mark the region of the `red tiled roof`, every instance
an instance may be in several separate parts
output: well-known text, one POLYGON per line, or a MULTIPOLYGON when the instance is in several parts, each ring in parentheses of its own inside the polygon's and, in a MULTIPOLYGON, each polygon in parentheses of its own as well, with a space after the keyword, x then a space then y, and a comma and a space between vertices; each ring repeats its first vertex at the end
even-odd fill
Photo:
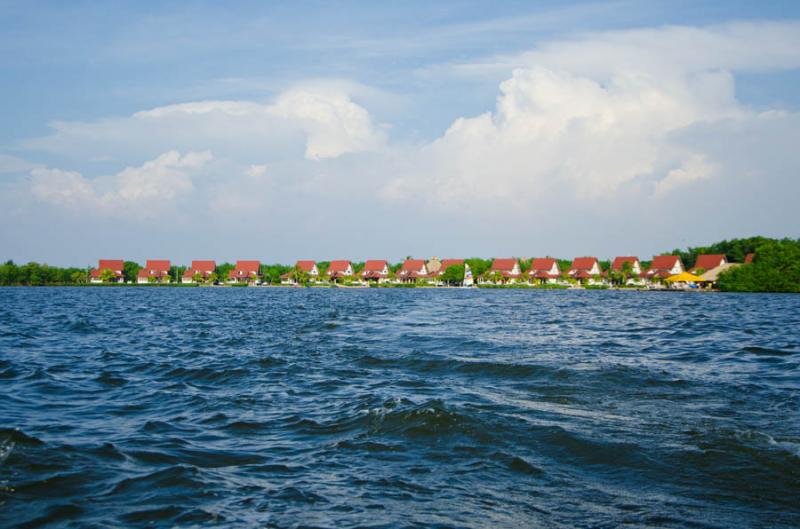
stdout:
POLYGON ((577 272, 576 272, 573 277, 577 279, 590 279, 594 276, 587 271, 585 270, 581 270, 577 272))
POLYGON ((144 268, 148 270, 154 270, 158 272, 169 271, 170 267, 170 260, 147 260, 144 268))
POLYGON ((170 260, 147 260, 144 268, 140 269, 138 276, 140 278, 156 277, 161 278, 168 276, 170 268, 170 260))
POLYGON ((406 259, 403 263, 401 270, 410 272, 414 271, 418 271, 422 268, 424 264, 424 260, 420 259, 406 259))
POLYGON ((550 271, 553 267, 555 265, 557 269, 559 268, 556 259, 552 258, 535 258, 531 260, 531 266, 528 272, 528 274, 535 277, 544 279, 549 278, 555 278, 559 277, 559 273, 555 274, 551 274, 550 271))
POLYGON ((216 267, 215 261, 211 260, 193 260, 190 269, 196 272, 205 272, 212 273, 215 271, 216 267))
POLYGON ((230 271, 229 276, 231 278, 238 278, 252 276, 257 276, 260 268, 260 261, 256 260, 241 260, 236 263, 235 269, 230 271))
POLYGON ((680 259, 680 257, 676 255, 662 255, 658 256, 654 256, 649 270, 667 269, 671 269, 680 259))
POLYGON ((727 262, 726 256, 723 254, 703 254, 698 256, 694 266, 692 270, 702 269, 707 271, 717 267, 727 262))
POLYGON ((753 263, 754 253, 748 253, 745 258, 744 263, 746 264, 753 263))
POLYGON ((513 258, 498 258, 493 261, 490 271, 511 272, 518 263, 517 259, 513 258))
POLYGON ((327 274, 340 273, 344 273, 351 264, 350 260, 335 260, 330 262, 330 265, 327 270, 327 274))
POLYGON ((296 267, 303 271, 310 273, 316 264, 316 262, 312 260, 298 260, 296 263, 296 267))
POLYGON ((570 272, 584 271, 590 271, 597 262, 599 267, 598 261, 596 257, 579 257, 574 259, 570 268, 570 272))
POLYGON ((367 260, 363 269, 362 274, 366 277, 370 273, 374 272, 380 275, 383 271, 384 267, 388 267, 388 262, 385 260, 367 260))
POLYGON ((256 260, 238 260, 234 269, 238 271, 258 273, 260 266, 260 261, 256 260))
POLYGON ((121 276, 123 272, 124 266, 124 260, 108 259, 100 259, 98 262, 98 268, 91 270, 90 276, 94 278, 98 278, 103 270, 108 269, 112 271, 117 276, 121 276))
POLYGON ((98 269, 101 270, 105 269, 109 269, 113 271, 122 271, 124 267, 124 260, 108 259, 100 259, 98 263, 98 269))
POLYGON ((406 259, 398 273, 398 275, 404 278, 421 278, 428 277, 428 274, 420 271, 426 265, 423 259, 406 259))
POLYGON ((678 263, 683 264, 678 255, 662 255, 660 256, 654 256, 653 260, 650 267, 646 273, 646 277, 658 277, 665 278, 671 276, 671 269, 678 263))
POLYGON ((190 268, 185 271, 183 277, 186 278, 192 278, 196 273, 200 273, 203 278, 206 278, 216 270, 216 265, 214 260, 193 260, 190 268))
POLYGON ((622 271, 624 263, 628 262, 632 265, 639 262, 638 257, 634 256, 623 256, 619 257, 616 257, 612 263, 611 269, 617 271, 622 271))

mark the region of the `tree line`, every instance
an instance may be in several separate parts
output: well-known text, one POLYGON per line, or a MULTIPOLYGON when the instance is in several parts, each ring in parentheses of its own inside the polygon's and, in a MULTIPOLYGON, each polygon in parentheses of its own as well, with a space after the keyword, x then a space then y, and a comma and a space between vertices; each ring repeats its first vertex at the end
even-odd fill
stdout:
MULTIPOLYGON (((743 263, 747 254, 754 254, 753 263, 740 266, 721 274, 718 284, 720 290, 740 292, 800 292, 800 239, 774 239, 757 236, 746 238, 721 241, 707 246, 673 250, 663 254, 680 256, 687 268, 692 268, 699 254, 724 254, 729 262, 743 263)), ((17 264, 10 260, 0 266, 0 285, 9 286, 80 285, 89 283, 91 267, 58 267, 32 262, 25 264, 17 264)), ((303 284, 309 280, 293 266, 276 263, 260 265, 260 274, 265 283, 280 284, 282 275, 289 274, 303 284)), ((475 278, 483 276, 490 270, 493 259, 473 258, 464 259, 475 278)), ((465 266, 448 267, 441 279, 449 283, 463 282, 465 266)), ((124 261, 123 275, 125 282, 135 282, 142 266, 133 261, 124 261)), ((224 281, 235 267, 233 263, 224 262, 217 266, 211 281, 224 281)), ((170 269, 170 280, 179 283, 188 267, 173 265, 170 269)), ((330 261, 321 261, 316 263, 320 274, 324 275, 330 265, 330 261)), ((530 270, 531 259, 519 259, 522 274, 530 270)), ((557 259, 559 267, 566 272, 572 261, 567 259, 557 259)), ((361 261, 352 263, 355 275, 363 270, 365 263, 361 261)), ((389 265, 391 275, 395 275, 402 265, 402 261, 389 265)), ((601 267, 607 271, 610 267, 610 261, 600 261, 601 267)), ((649 266, 650 261, 640 261, 644 270, 649 266)))

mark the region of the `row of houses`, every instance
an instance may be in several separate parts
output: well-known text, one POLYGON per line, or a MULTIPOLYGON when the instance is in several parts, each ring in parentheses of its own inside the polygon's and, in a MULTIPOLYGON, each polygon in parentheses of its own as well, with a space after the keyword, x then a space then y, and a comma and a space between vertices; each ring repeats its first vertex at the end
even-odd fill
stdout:
MULTIPOLYGON (((518 258, 495 258, 489 269, 479 277, 475 277, 465 259, 406 259, 396 273, 392 273, 387 260, 368 260, 357 274, 350 260, 333 260, 322 273, 315 260, 297 260, 294 271, 281 276, 281 282, 288 285, 303 280, 311 282, 412 283, 421 281, 439 285, 447 280, 445 273, 449 267, 464 266, 464 277, 460 283, 467 287, 477 283, 511 284, 522 282, 544 284, 571 284, 602 285, 616 282, 631 285, 642 285, 663 280, 687 271, 679 255, 655 255, 646 271, 637 256, 616 256, 608 270, 603 270, 597 257, 576 257, 567 270, 562 270, 555 258, 533 258, 524 273, 518 258)), ((195 260, 183 274, 181 282, 187 284, 206 282, 213 278, 220 283, 258 284, 261 279, 260 274, 261 262, 257 260, 239 260, 225 278, 215 277, 217 266, 214 260, 195 260)), ((101 259, 91 273, 91 282, 123 282, 124 260, 101 259)), ((728 262, 723 254, 706 254, 698 256, 694 266, 688 272, 713 275, 713 280, 724 270, 737 264, 728 262)), ((148 260, 138 274, 137 283, 146 283, 170 281, 170 260, 148 260)), ((752 255, 748 255, 746 262, 752 260, 752 255)))

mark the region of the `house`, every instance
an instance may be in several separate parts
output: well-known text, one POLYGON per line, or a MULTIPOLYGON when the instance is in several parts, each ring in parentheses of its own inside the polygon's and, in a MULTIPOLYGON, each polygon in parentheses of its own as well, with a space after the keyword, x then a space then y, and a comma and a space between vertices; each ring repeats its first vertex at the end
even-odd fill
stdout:
POLYGON ((701 278, 706 281, 705 285, 712 288, 717 288, 719 277, 722 273, 743 265, 739 263, 726 263, 708 270, 701 274, 701 278))
POLYGON ((237 261, 234 269, 229 272, 229 282, 240 283, 256 283, 259 279, 260 261, 256 260, 240 260, 237 261))
POLYGON ((331 280, 334 281, 345 278, 351 277, 355 274, 350 260, 335 260, 330 262, 330 265, 327 270, 325 275, 331 280))
POLYGON ((753 261, 754 257, 754 253, 749 253, 745 256, 744 263, 745 264, 751 264, 753 261))
POLYGON ((539 283, 556 283, 561 276, 561 271, 555 258, 535 258, 531 260, 531 266, 527 273, 530 280, 539 283))
MULTIPOLYGON (((295 265, 295 269, 307 273, 312 281, 316 281, 319 277, 319 271, 316 262, 312 260, 298 260, 295 265)), ((281 275, 281 284, 294 284, 298 283, 291 272, 281 275)))
POLYGON ((595 277, 603 274, 598 259, 595 257, 576 257, 573 261, 568 272, 569 276, 577 280, 591 284, 596 283, 595 277))
POLYGON ((447 269, 453 266, 464 266, 464 275, 463 286, 472 286, 474 283, 473 275, 470 267, 464 259, 441 259, 438 272, 433 272, 429 271, 433 276, 439 277, 443 276, 447 269))
POLYGON ((427 261, 426 266, 428 273, 433 276, 438 275, 440 271, 443 271, 442 266, 442 261, 437 257, 433 257, 427 261))
POLYGON ((654 257, 650 267, 645 273, 645 277, 650 280, 655 279, 665 279, 673 275, 679 274, 685 271, 683 263, 679 255, 661 255, 654 257))
POLYGON ((423 259, 411 259, 409 258, 404 261, 399 271, 397 272, 396 277, 402 282, 415 282, 415 280, 429 277, 427 268, 423 259))
POLYGON ((385 260, 367 260, 361 274, 361 276, 364 280, 381 283, 387 282, 389 277, 389 271, 388 262, 385 260))
POLYGON ((202 281, 208 281, 212 274, 214 274, 216 269, 216 263, 212 260, 193 260, 190 268, 185 271, 182 278, 182 283, 187 284, 195 283, 195 276, 198 274, 202 281))
POLYGON ((502 282, 514 283, 522 277, 520 266, 518 260, 515 258, 498 258, 493 260, 491 267, 487 273, 488 277, 495 277, 499 274, 502 278, 502 282))
POLYGON ((109 282, 122 283, 124 280, 123 272, 124 268, 124 260, 110 259, 100 259, 98 262, 98 267, 90 271, 90 283, 102 283, 101 274, 102 276, 104 270, 110 270, 113 274, 113 278, 111 278, 109 282))
POLYGON ((625 282, 627 284, 631 284, 638 283, 642 275, 642 270, 640 260, 635 256, 618 256, 612 262, 610 270, 619 274, 623 273, 626 267, 625 265, 627 262, 630 266, 630 272, 629 276, 625 282))
POLYGON ((696 274, 698 273, 702 274, 703 272, 713 270, 713 269, 728 263, 726 256, 723 254, 702 254, 698 256, 694 265, 690 270, 690 272, 696 274))
POLYGON ((147 260, 144 268, 140 269, 137 278, 137 283, 144 284, 152 282, 169 282, 170 278, 169 272, 171 264, 169 260, 147 260))

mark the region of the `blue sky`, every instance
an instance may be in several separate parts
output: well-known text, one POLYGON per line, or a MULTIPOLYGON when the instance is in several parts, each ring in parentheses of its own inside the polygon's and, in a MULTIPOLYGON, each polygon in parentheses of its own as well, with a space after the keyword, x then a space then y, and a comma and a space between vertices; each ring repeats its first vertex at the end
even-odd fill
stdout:
POLYGON ((201 258, 289 261, 299 258, 510 255, 650 254, 668 248, 754 234, 798 237, 800 224, 789 199, 797 196, 798 157, 791 145, 799 136, 800 6, 794 2, 609 2, 405 2, 401 3, 127 2, 0 2, 0 173, 3 258, 81 265, 101 257, 166 257, 181 262, 201 258))

